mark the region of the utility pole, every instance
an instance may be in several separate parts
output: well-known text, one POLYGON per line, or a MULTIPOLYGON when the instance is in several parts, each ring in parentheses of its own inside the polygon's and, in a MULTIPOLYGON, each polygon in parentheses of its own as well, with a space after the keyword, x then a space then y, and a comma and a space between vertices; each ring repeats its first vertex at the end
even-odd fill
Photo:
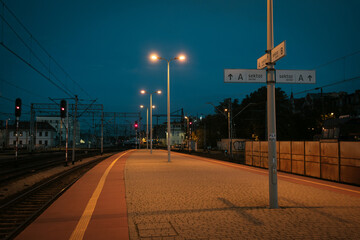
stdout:
POLYGON ((19 118, 17 115, 16 120, 16 146, 15 157, 16 163, 14 164, 17 164, 18 156, 18 152, 19 136, 19 118))
POLYGON ((78 98, 76 94, 75 97, 75 110, 73 120, 73 140, 72 157, 72 164, 74 165, 75 159, 75 155, 76 139, 76 132, 77 118, 76 120, 77 112, 77 108, 78 98))
MULTIPOLYGON (((268 154, 269 176, 269 204, 271 209, 275 209, 278 208, 278 199, 277 176, 277 163, 276 140, 276 120, 275 97, 275 71, 273 59, 271 59, 267 66, 267 108, 268 142, 268 154)), ((274 48, 273 25, 273 0, 268 0, 267 3, 267 53, 270 54, 270 51, 274 48)))
POLYGON ((30 118, 30 148, 30 152, 33 152, 34 148, 34 142, 35 138, 34 133, 35 114, 34 108, 34 104, 32 102, 31 106, 30 115, 31 113, 30 118))
POLYGON ((69 165, 68 164, 68 146, 69 130, 69 122, 68 105, 68 101, 66 101, 66 136, 65 157, 65 166, 69 165))

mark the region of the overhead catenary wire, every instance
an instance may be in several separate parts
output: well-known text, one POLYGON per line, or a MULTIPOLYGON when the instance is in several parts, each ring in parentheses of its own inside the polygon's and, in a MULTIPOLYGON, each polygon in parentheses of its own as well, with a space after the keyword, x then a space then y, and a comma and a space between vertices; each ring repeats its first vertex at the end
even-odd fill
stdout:
POLYGON ((33 92, 23 88, 4 79, 0 78, 0 81, 12 86, 29 94, 32 95, 42 98, 46 98, 46 97, 33 92))
MULTIPOLYGON (((50 76, 48 77, 30 63, 23 58, 18 54, 7 46, 4 42, 1 42, 0 45, 22 60, 22 61, 27 63, 32 69, 36 70, 36 72, 41 73, 42 76, 53 84, 61 90, 68 93, 67 94, 68 95, 70 96, 75 95, 50 71, 48 72, 59 82, 60 82, 67 91, 66 91, 59 86, 60 85, 55 84, 55 82, 51 80, 50 76), (68 94, 69 92, 73 95, 70 95, 68 94)), ((30 50, 31 54, 35 56, 36 59, 40 62, 43 67, 47 68, 46 64, 39 58, 23 39, 15 30, 5 19, 1 14, 0 17, 6 24, 14 33, 24 45, 24 46, 30 50)))
POLYGON ((39 70, 36 68, 30 63, 23 58, 11 49, 4 44, 5 43, 0 43, 0 45, 4 47, 7 50, 17 57, 27 65, 39 74, 44 78, 49 81, 54 85, 60 90, 64 92, 64 93, 70 97, 72 97, 72 95, 68 92, 62 88, 39 70))
POLYGON ((7 10, 14 18, 26 32, 26 33, 30 35, 31 38, 45 53, 60 69, 72 82, 78 86, 80 90, 86 94, 89 98, 92 98, 89 93, 84 90, 79 83, 76 82, 70 75, 50 54, 43 46, 32 34, 28 29, 20 20, 15 14, 3 1, 4 0, 0 0, 0 1, 3 5, 3 7, 7 9, 7 10))

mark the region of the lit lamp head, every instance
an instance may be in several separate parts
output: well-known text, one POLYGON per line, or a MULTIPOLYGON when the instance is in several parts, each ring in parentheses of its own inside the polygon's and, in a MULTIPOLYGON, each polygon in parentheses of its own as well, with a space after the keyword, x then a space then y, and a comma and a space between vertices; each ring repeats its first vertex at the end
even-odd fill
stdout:
POLYGON ((229 109, 224 109, 225 112, 229 111, 227 110, 229 109))
POLYGON ((153 54, 150 56, 151 60, 155 61, 156 60, 159 58, 156 54, 153 54))
POLYGON ((151 107, 154 109, 157 107, 154 105, 151 107))
POLYGON ((158 94, 161 94, 162 92, 163 91, 159 90, 155 92, 158 94))
POLYGON ((144 105, 140 105, 140 108, 144 108, 144 105))
POLYGON ((187 58, 183 55, 181 55, 177 58, 181 61, 183 61, 187 58))
POLYGON ((141 90, 140 92, 141 94, 145 94, 147 92, 145 90, 141 90))

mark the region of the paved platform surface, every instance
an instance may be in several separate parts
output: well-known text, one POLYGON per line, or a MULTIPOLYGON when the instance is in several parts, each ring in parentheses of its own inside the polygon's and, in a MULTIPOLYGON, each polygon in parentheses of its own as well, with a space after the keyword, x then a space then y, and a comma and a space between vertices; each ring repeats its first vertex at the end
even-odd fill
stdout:
POLYGON ((17 238, 20 239, 184 239, 356 239, 360 239, 360 188, 287 174, 279 173, 278 184, 280 209, 268 209, 268 178, 266 170, 176 153, 172 153, 172 161, 167 163, 167 152, 159 150, 151 154, 145 150, 138 150, 125 155, 114 162, 119 155, 112 157, 98 165, 88 173, 62 196, 17 238), (104 186, 99 190, 99 186, 102 181, 104 186), (92 200, 98 195, 97 201, 92 200))
POLYGON ((88 172, 58 199, 40 216, 15 239, 34 240, 57 240, 70 239, 74 240, 81 239, 128 239, 128 228, 125 195, 124 170, 127 155, 121 153, 112 156, 103 161, 88 172))
POLYGON ((360 239, 360 188, 352 187, 291 175, 279 174, 278 185, 280 209, 268 209, 268 177, 265 170, 214 161, 204 161, 197 157, 188 157, 178 154, 173 154, 171 163, 167 163, 167 153, 163 151, 155 151, 151 155, 144 151, 131 154, 127 160, 125 171, 126 187, 126 194, 130 239, 260 239, 360 239))

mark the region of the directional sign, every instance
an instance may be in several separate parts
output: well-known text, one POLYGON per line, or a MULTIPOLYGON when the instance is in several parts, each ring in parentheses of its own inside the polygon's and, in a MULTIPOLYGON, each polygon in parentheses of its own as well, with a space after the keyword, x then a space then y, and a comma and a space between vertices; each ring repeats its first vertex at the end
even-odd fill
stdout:
POLYGON ((315 84, 316 82, 316 74, 315 70, 276 70, 276 83, 283 83, 310 84, 315 84))
POLYGON ((224 82, 227 83, 266 83, 266 70, 246 69, 224 69, 224 82))
POLYGON ((267 53, 261 57, 257 59, 257 69, 264 69, 267 65, 268 61, 269 63, 268 55, 267 53))
POLYGON ((273 63, 285 56, 286 56, 286 41, 284 41, 271 50, 271 62, 273 62, 273 63))

